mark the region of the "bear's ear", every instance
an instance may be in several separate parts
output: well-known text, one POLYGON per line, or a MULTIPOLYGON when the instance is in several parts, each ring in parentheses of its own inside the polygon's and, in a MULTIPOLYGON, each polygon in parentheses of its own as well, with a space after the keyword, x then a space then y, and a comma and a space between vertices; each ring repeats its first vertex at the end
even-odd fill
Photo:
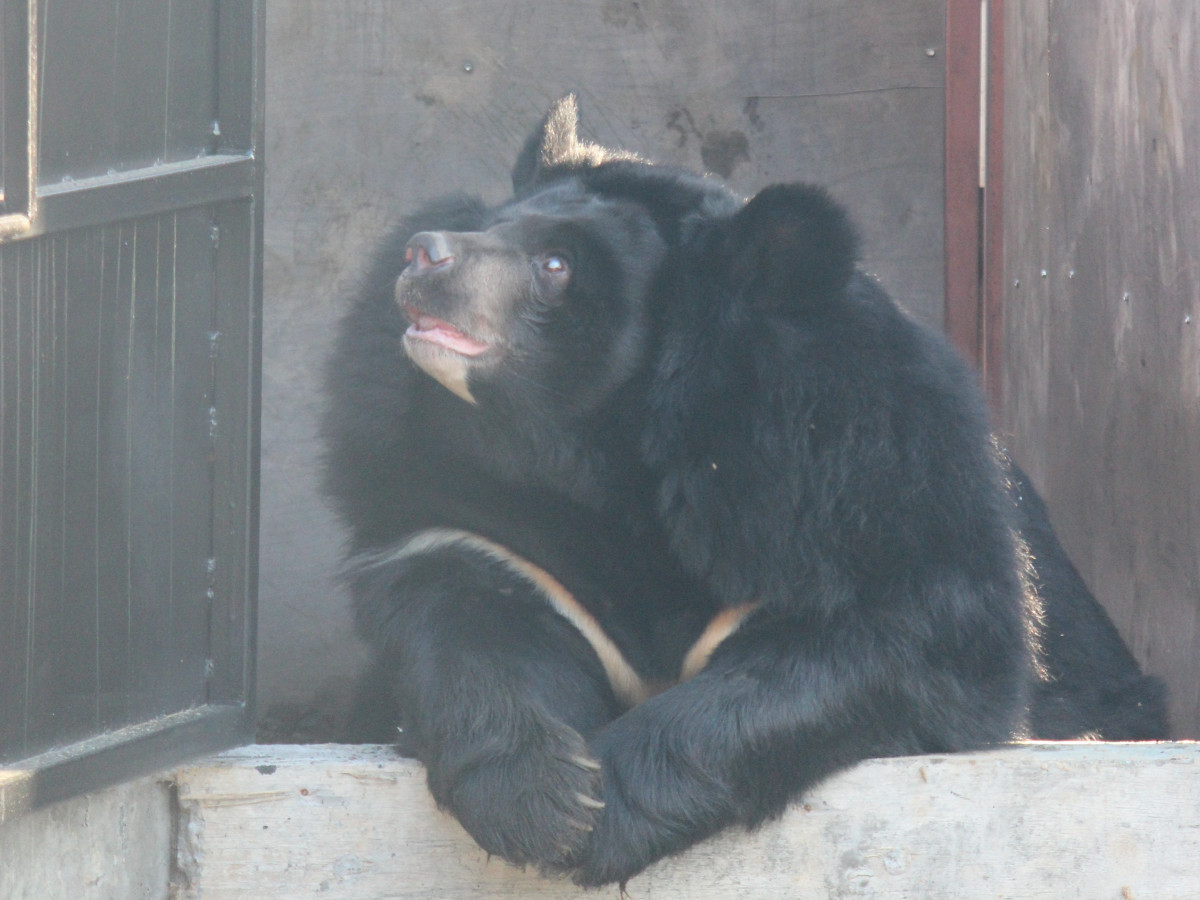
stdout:
POLYGON ((578 133, 579 114, 577 96, 572 92, 554 102, 538 127, 528 138, 513 167, 512 180, 515 194, 520 194, 538 183, 546 174, 555 170, 570 171, 593 167, 613 159, 637 159, 634 155, 618 151, 612 151, 593 143, 580 140, 578 133))
POLYGON ((569 93, 554 102, 537 128, 530 134, 513 168, 512 177, 515 188, 526 187, 534 181, 539 170, 570 161, 578 145, 578 103, 575 93, 569 93))
POLYGON ((839 298, 853 274, 860 241, 844 210, 820 187, 798 184, 780 184, 763 189, 730 220, 724 243, 730 280, 748 302, 761 311, 785 313, 811 309, 839 298))

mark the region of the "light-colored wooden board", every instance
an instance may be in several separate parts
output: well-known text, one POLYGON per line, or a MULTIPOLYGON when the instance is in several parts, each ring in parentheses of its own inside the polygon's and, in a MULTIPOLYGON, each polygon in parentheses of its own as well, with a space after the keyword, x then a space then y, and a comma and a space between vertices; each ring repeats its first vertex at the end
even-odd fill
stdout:
POLYGON ((1192 0, 1097 4, 1086 13, 1048 0, 1010 0, 1006 4, 1005 249, 1005 439, 1043 491, 1065 547, 1145 667, 1168 680, 1175 737, 1200 738, 1200 214, 1200 7, 1192 0))
MULTIPOLYGON (((1200 744, 1169 743, 1136 745, 1092 744, 1030 745, 985 753, 868 761, 822 784, 779 820, 752 834, 733 829, 647 871, 626 886, 633 900, 704 900, 708 898, 983 898, 1122 900, 1192 900, 1200 895, 1200 744)), ((319 897, 335 900, 612 897, 619 896, 616 886, 588 892, 487 858, 451 817, 434 809, 419 764, 396 758, 388 748, 316 745, 246 747, 178 771, 180 872, 189 880, 178 896, 202 900, 319 897)))

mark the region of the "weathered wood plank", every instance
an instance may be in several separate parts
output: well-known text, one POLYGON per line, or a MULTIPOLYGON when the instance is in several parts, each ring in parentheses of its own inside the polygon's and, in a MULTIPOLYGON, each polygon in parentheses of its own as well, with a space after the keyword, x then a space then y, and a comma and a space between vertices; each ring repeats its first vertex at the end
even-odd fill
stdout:
POLYGON ((1171 685, 1171 711, 1176 737, 1200 737, 1200 216, 1200 156, 1195 147, 1200 121, 1200 8, 1191 0, 1162 0, 1153 4, 1100 4, 1083 15, 1047 0, 1009 0, 1005 151, 1006 423, 1015 451, 1047 495, 1063 543, 1142 661, 1171 685))
MULTIPOLYGON (((1093 744, 1033 745, 988 753, 868 761, 820 786, 783 818, 750 836, 733 830, 653 868, 627 885, 634 900, 702 900, 709 897, 768 898, 790 897, 957 898, 971 897, 1193 900, 1200 885, 1200 744, 1093 744)), ((538 898, 617 897, 616 887, 590 893, 486 858, 451 817, 434 809, 419 764, 395 758, 386 747, 251 746, 178 771, 180 897, 222 900, 319 896, 335 898, 538 898)))

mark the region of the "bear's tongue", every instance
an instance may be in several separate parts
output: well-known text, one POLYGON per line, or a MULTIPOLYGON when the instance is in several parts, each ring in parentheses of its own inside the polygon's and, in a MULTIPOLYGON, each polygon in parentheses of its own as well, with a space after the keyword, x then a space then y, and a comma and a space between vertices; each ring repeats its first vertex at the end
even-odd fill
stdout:
POLYGON ((489 345, 470 337, 449 323, 409 307, 407 312, 412 323, 406 331, 408 337, 434 343, 465 356, 477 356, 489 349, 489 345))

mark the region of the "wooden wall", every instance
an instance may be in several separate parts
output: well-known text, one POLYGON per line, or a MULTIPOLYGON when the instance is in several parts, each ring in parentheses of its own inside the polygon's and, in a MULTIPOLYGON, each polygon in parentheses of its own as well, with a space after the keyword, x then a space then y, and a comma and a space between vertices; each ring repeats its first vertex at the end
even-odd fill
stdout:
POLYGON ((866 263, 909 308, 934 324, 942 321, 942 214, 943 0, 864 0, 851 6, 837 0, 685 0, 483 3, 449 0, 433 6, 390 0, 276 0, 268 5, 267 160, 259 686, 265 738, 325 737, 361 657, 350 637, 345 599, 333 582, 341 535, 316 491, 318 378, 332 326, 369 249, 390 220, 422 200, 454 190, 478 191, 493 201, 505 196, 514 155, 551 100, 572 88, 580 93, 586 134, 657 159, 715 172, 747 195, 773 181, 805 179, 823 183, 851 207, 865 234, 866 263))
POLYGON ((1002 417, 1013 448, 1047 495, 1061 536, 1086 579, 1108 607, 1145 666, 1169 679, 1177 737, 1200 737, 1200 9, 1193 0, 1058 5, 1047 0, 1007 0, 1005 167, 1005 397, 1002 417))

